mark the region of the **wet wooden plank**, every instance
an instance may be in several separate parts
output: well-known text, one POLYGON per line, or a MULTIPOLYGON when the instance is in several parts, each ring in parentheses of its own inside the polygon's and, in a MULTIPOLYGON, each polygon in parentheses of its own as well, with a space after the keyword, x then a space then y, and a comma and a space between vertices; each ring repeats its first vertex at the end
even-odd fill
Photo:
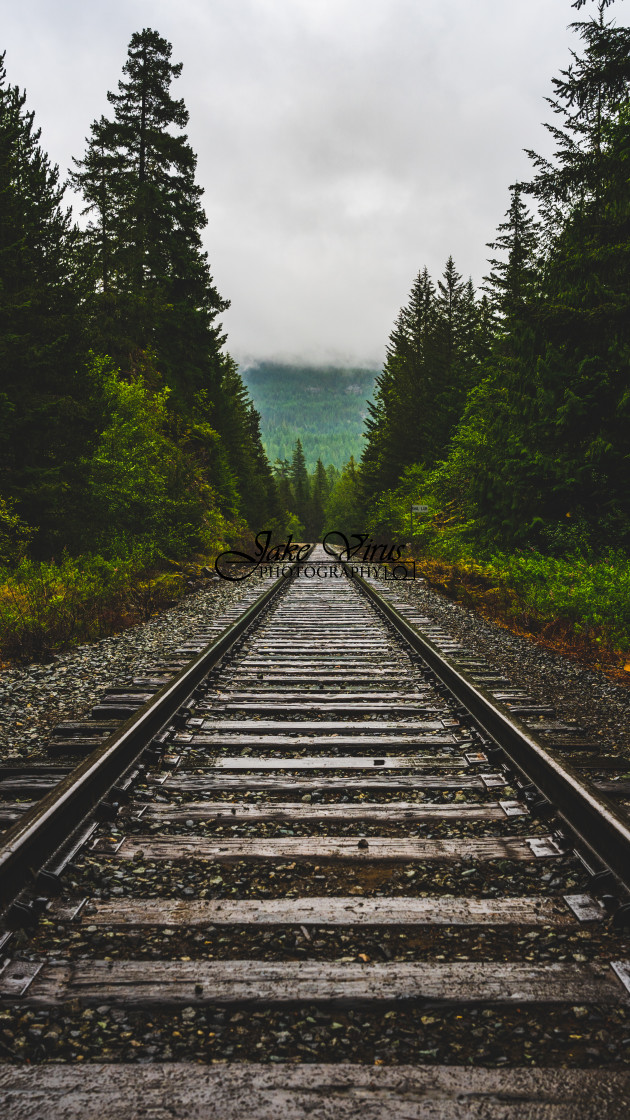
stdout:
MULTIPOLYGON (((443 709, 415 702, 411 699, 399 699, 394 702, 374 701, 374 695, 357 701, 340 699, 329 702, 321 700, 315 693, 311 699, 305 699, 303 693, 299 700, 285 697, 278 701, 268 700, 262 692, 258 697, 246 700, 219 700, 201 709, 219 712, 230 712, 285 713, 290 715, 296 713, 312 714, 317 712, 328 713, 352 714, 359 713, 366 715, 397 712, 402 715, 412 712, 427 715, 444 715, 443 709)), ((204 720, 204 727, 211 727, 210 721, 204 720)), ((441 722, 430 726, 444 726, 441 722)))
POLYGON ((304 699, 319 697, 333 701, 338 700, 354 699, 358 701, 375 698, 403 702, 410 699, 431 700, 436 703, 441 703, 426 681, 400 676, 365 680, 360 675, 358 685, 350 675, 348 685, 345 678, 324 676, 321 680, 316 674, 298 682, 290 675, 283 675, 271 682, 265 673, 261 679, 256 675, 238 672, 230 680, 217 684, 205 694, 204 702, 221 696, 238 699, 255 699, 262 696, 280 700, 285 697, 289 700, 304 699))
MULTIPOLYGON (((572 756, 570 761, 572 769, 585 770, 598 770, 628 772, 629 762, 627 757, 619 756, 614 757, 608 756, 599 756, 596 754, 585 755, 581 754, 577 756, 572 756)), ((592 742, 588 748, 593 749, 592 742)), ((555 743, 550 745, 555 747, 555 743)))
POLYGON ((0 1065, 0 1100, 5 1120, 29 1120, 41 1116, 53 1120, 138 1120, 142 1117, 173 1120, 297 1120, 479 1120, 589 1120, 583 1105, 589 1101, 590 1116, 602 1120, 626 1120, 630 1089, 629 1070, 540 1069, 536 1068, 498 1069, 446 1066, 376 1066, 344 1064, 236 1063, 209 1065, 187 1062, 133 1064, 114 1063, 48 1064, 28 1066, 12 1064, 0 1065))
MULTIPOLYGON (((295 637, 288 633, 284 634, 282 640, 275 639, 271 640, 260 639, 249 646, 248 656, 276 657, 276 655, 293 657, 326 655, 332 657, 338 657, 348 655, 356 656, 365 652, 378 655, 383 653, 394 658, 401 648, 388 636, 383 640, 376 639, 372 640, 361 637, 361 627, 356 627, 355 636, 350 637, 345 627, 339 629, 336 633, 312 627, 310 640, 304 640, 304 627, 292 631, 295 637), (333 646, 327 650, 324 645, 333 646)), ((371 625, 367 619, 365 625, 371 625)))
POLYGON ((398 660, 391 659, 385 660, 375 653, 371 662, 366 654, 360 659, 350 661, 347 654, 337 654, 328 656, 320 654, 310 656, 304 655, 300 657, 275 655, 264 658, 249 656, 244 657, 240 663, 244 670, 250 669, 260 671, 270 670, 275 671, 294 668, 304 673, 311 670, 325 672, 331 669, 338 669, 350 675, 363 672, 370 669, 387 670, 400 676, 406 672, 406 665, 401 664, 402 658, 398 660))
MULTIPOLYGON (((296 734, 290 736, 261 734, 261 735, 230 734, 212 735, 206 732, 194 733, 194 745, 215 748, 222 746, 233 748, 242 747, 296 749, 307 748, 311 749, 340 748, 351 750, 361 750, 409 747, 426 747, 457 746, 458 740, 451 734, 442 732, 428 735, 417 734, 379 735, 345 735, 341 731, 337 734, 303 735, 296 734)), ((176 741, 192 741, 179 735, 174 737, 176 741)))
MULTIPOLYGON (((323 670, 307 672, 303 669, 287 667, 280 672, 269 668, 257 671, 238 664, 233 679, 240 682, 256 682, 263 680, 267 683, 277 683, 283 687, 306 684, 311 686, 318 683, 343 684, 356 685, 359 681, 370 685, 391 684, 399 685, 401 680, 401 671, 399 667, 395 669, 383 669, 373 666, 356 669, 331 668, 323 670)), ((405 683, 416 682, 420 685, 425 684, 424 676, 410 668, 404 672, 405 683)))
MULTIPOLYGON (((371 1003, 429 1002, 433 1005, 590 1003, 617 1006, 630 1004, 630 994, 608 963, 532 965, 496 962, 436 963, 415 962, 375 963, 231 961, 122 960, 44 962, 27 985, 21 980, 22 990, 15 994, 12 976, 5 986, 0 972, 0 997, 16 998, 30 1006, 53 1006, 68 1000, 78 1000, 82 1006, 106 1003, 110 1005, 176 1007, 210 1004, 289 1004, 318 1002, 351 1005, 371 1003)), ((10 962, 6 972, 15 967, 24 974, 23 962, 10 962)))
MULTIPOLYGON (((536 858, 556 858, 564 854, 551 837, 538 837, 534 839, 479 837, 451 840, 430 839, 330 838, 323 837, 241 838, 215 840, 210 837, 167 836, 161 837, 136 835, 124 838, 113 858, 128 859, 142 858, 146 860, 201 859, 205 861, 226 862, 245 860, 292 860, 314 862, 360 862, 387 861, 398 862, 427 861, 452 862, 501 860, 526 861, 536 858)), ((104 840, 97 840, 98 850, 103 850, 104 840)))
MULTIPOLYGON (((524 926, 578 927, 578 921, 563 899, 549 896, 520 897, 492 899, 439 896, 425 898, 377 897, 373 898, 316 896, 301 898, 231 900, 227 899, 206 899, 190 900, 121 898, 109 901, 90 900, 80 912, 80 925, 102 928, 149 926, 169 928, 237 925, 312 926, 435 926, 511 925, 524 926)), ((76 905, 54 900, 48 914, 57 921, 71 921, 76 913, 76 905)), ((599 913, 599 921, 607 915, 603 909, 599 913)))
MULTIPOLYGON (((299 793, 355 791, 360 792, 408 792, 432 790, 478 791, 484 793, 488 789, 481 775, 460 775, 453 777, 448 775, 396 778, 387 775, 370 779, 330 776, 319 778, 309 778, 263 777, 252 775, 243 778, 224 775, 214 777, 192 776, 180 770, 177 779, 168 779, 160 784, 164 790, 185 793, 210 794, 221 791, 250 792, 257 791, 299 793)), ((507 784, 502 775, 496 775, 497 788, 507 784)))
POLYGON ((297 734, 302 735, 314 732, 342 733, 346 735, 356 733, 362 736, 375 734, 396 733, 411 735, 416 732, 439 731, 444 728, 443 720, 410 720, 398 721, 376 720, 347 721, 343 722, 326 720, 270 720, 258 719, 239 720, 203 719, 203 729, 205 733, 212 732, 219 735, 242 733, 248 734, 282 735, 297 734))
POLYGON ((105 740, 106 735, 92 738, 84 738, 77 736, 73 736, 69 738, 52 738, 48 743, 46 747, 47 752, 52 755, 59 754, 63 755, 80 754, 87 754, 101 746, 105 740))
POLYGON ((0 803, 0 826, 6 827, 16 821, 28 810, 32 808, 35 803, 34 801, 24 802, 0 803))
POLYGON ((624 779, 618 780, 598 780, 592 783, 598 791, 610 797, 630 798, 630 780, 624 779))
MULTIPOLYGON (((149 803, 142 809, 142 820, 179 822, 188 820, 232 823, 274 821, 298 822, 307 821, 408 823, 437 820, 506 820, 506 814, 498 802, 485 804, 469 803, 421 805, 417 803, 403 802, 372 804, 300 805, 278 802, 266 804, 243 802, 236 804, 221 802, 191 802, 180 804, 149 803)), ((135 805, 134 811, 142 807, 135 805)))
POLYGON ((286 703, 292 706, 303 706, 307 711, 311 702, 337 704, 358 704, 378 702, 391 708, 393 702, 407 706, 418 702, 425 695, 431 693, 428 688, 424 690, 415 689, 404 692, 391 692, 383 691, 376 693, 372 691, 344 692, 325 691, 317 687, 290 691, 268 690, 263 687, 257 689, 240 690, 227 686, 212 693, 208 693, 204 701, 196 705, 198 712, 222 703, 239 704, 243 702, 261 702, 286 703))
POLYGON ((119 725, 119 721, 95 720, 84 720, 80 721, 64 721, 56 725, 51 732, 51 737, 68 737, 74 735, 82 735, 87 736, 100 734, 103 735, 110 734, 117 729, 119 725))
MULTIPOLYGON (((434 770, 457 770, 466 768, 467 764, 464 760, 448 755, 413 755, 407 756, 348 756, 340 755, 332 756, 308 757, 220 756, 215 759, 213 768, 225 770, 348 770, 363 769, 371 771, 415 770, 422 768, 434 770)), ((296 744, 292 742, 294 750, 296 744)))

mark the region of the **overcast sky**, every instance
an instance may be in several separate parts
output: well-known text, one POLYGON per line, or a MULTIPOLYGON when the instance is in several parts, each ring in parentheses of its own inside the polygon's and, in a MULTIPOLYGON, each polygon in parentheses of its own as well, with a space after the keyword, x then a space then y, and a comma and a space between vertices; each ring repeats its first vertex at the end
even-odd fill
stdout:
MULTIPOLYGON (((426 264, 435 278, 451 252, 460 271, 478 285, 485 271, 486 247, 508 207, 508 184, 529 173, 523 147, 549 152, 549 137, 540 123, 551 116, 544 99, 577 40, 567 25, 578 16, 566 0, 26 0, 11 6, 5 1, 1 32, 9 80, 25 88, 49 155, 65 174, 73 155, 82 156, 91 120, 109 111, 105 92, 116 87, 132 33, 150 26, 173 43, 173 60, 185 64, 173 94, 185 98, 209 223, 204 235, 216 284, 232 305, 224 318, 231 353, 240 361, 269 358, 380 364, 391 325, 419 269, 426 264)), ((619 23, 628 22, 624 4, 610 9, 619 23)))

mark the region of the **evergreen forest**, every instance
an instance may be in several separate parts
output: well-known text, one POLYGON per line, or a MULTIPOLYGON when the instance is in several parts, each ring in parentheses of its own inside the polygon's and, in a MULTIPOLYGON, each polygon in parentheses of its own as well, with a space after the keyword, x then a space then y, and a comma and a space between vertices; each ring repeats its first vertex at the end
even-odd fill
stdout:
MULTIPOLYGON (((333 495, 337 523, 408 543, 445 584, 470 590, 529 629, 552 631, 560 619, 584 644, 623 653, 630 644, 630 28, 617 25, 608 9, 613 0, 599 0, 572 24, 575 45, 567 68, 554 78, 547 125, 555 151, 549 160, 530 150, 531 177, 510 186, 505 215, 491 244, 487 272, 479 292, 459 272, 450 255, 441 276, 432 278, 422 263, 389 336, 386 360, 368 410, 365 447, 358 469, 350 463, 333 495), (427 504, 430 513, 411 519, 412 504, 427 504)), ((587 0, 576 0, 573 9, 586 9, 587 0)))

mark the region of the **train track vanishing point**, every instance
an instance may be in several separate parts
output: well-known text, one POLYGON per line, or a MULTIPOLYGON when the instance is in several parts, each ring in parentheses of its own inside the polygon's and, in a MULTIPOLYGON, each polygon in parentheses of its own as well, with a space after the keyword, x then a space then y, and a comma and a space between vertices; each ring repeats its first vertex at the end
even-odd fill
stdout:
POLYGON ((372 579, 350 578, 316 545, 310 566, 326 565, 328 578, 300 576, 251 584, 237 609, 178 651, 107 693, 88 721, 61 725, 51 740, 51 766, 0 770, 0 890, 5 905, 0 935, 0 1104, 7 1119, 94 1117, 339 1118, 622 1118, 630 1105, 630 833, 625 784, 566 762, 567 749, 583 753, 573 731, 396 597, 379 594, 372 579))

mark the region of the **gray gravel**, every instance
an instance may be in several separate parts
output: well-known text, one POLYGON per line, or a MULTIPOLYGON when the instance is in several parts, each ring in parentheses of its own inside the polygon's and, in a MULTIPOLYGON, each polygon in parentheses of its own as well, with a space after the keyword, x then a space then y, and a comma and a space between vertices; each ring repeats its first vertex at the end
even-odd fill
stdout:
POLYGON ((38 753, 55 725, 65 719, 78 719, 86 715, 108 686, 122 683, 139 668, 162 658, 238 601, 249 587, 223 581, 213 581, 208 587, 193 593, 145 623, 138 624, 118 634, 55 656, 50 664, 37 663, 6 669, 0 674, 0 760, 17 761, 38 753))
MULTIPOLYGON (((395 594, 412 603, 425 615, 463 643, 467 649, 492 663, 516 686, 521 687, 536 701, 555 705, 560 718, 578 723, 606 750, 630 752, 630 673, 627 686, 613 682, 604 673, 589 668, 574 660, 556 653, 484 619, 471 609, 450 600, 421 580, 396 585, 395 594)), ((379 582, 378 588, 387 598, 392 587, 391 583, 379 582)))

